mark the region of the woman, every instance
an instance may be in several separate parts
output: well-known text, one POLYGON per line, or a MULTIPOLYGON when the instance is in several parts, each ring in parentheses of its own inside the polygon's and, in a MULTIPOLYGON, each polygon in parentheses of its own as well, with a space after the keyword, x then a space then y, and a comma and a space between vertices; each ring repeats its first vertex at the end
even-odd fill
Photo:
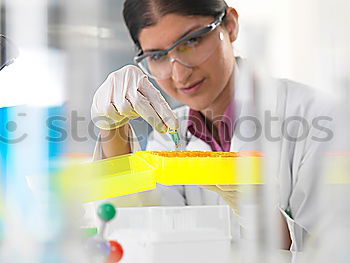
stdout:
MULTIPOLYGON (((234 132, 234 121, 248 112, 246 102, 238 98, 238 88, 235 83, 239 76, 239 60, 234 57, 233 45, 238 35, 238 15, 235 9, 228 7, 224 0, 177 1, 159 0, 125 0, 123 13, 125 21, 134 42, 139 51, 135 61, 147 75, 155 79, 160 88, 172 97, 185 105, 173 112, 157 90, 152 85, 144 74, 136 66, 127 66, 109 75, 107 79, 96 92, 91 110, 93 120, 100 129, 101 143, 98 147, 103 158, 121 155, 139 150, 135 137, 127 121, 141 116, 153 126, 156 131, 151 134, 148 141, 147 149, 167 151, 176 149, 166 132, 176 130, 184 142, 181 147, 187 150, 218 151, 228 151, 257 150, 256 144, 243 139, 234 132)), ((315 203, 317 199, 317 181, 310 171, 317 171, 314 165, 321 146, 313 143, 309 137, 318 133, 312 129, 308 138, 300 142, 281 138, 280 143, 279 177, 280 187, 279 206, 292 240, 292 249, 301 250, 304 237, 312 230, 316 208, 315 203)), ((159 187, 163 205, 208 205, 228 203, 235 209, 236 187, 212 186, 214 192, 198 187, 159 187)), ((296 83, 275 80, 278 87, 275 113, 282 121, 289 116, 302 116, 311 120, 320 109, 312 91, 296 83)), ((293 133, 298 134, 301 128, 300 122, 289 125, 293 133)), ((249 134, 249 127, 240 131, 249 134)), ((285 236, 289 239, 288 230, 285 236)))

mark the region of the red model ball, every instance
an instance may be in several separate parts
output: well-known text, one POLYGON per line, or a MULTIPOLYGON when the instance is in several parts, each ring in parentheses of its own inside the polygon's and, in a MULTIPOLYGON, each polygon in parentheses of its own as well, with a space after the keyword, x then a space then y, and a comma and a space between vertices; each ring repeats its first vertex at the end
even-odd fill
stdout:
POLYGON ((123 249, 121 245, 117 242, 112 240, 110 242, 109 240, 110 249, 110 253, 106 261, 106 263, 114 263, 118 262, 122 259, 123 255, 123 249))

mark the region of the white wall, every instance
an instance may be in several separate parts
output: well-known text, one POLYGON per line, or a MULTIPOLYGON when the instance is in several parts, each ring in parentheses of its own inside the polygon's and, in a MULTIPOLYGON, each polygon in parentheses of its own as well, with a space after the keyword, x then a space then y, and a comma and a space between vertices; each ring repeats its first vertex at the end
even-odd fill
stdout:
MULTIPOLYGON (((339 70, 348 72, 349 56, 349 36, 348 29, 350 24, 347 13, 350 3, 345 0, 251 0, 226 0, 229 5, 236 8, 240 16, 240 33, 239 38, 235 46, 237 53, 249 58, 251 54, 250 40, 252 32, 260 31, 266 42, 266 64, 270 69, 271 74, 276 77, 285 77, 308 84, 321 89, 328 89, 332 90, 335 76, 339 74, 339 70)), ((261 43, 253 43, 257 46, 261 43)))

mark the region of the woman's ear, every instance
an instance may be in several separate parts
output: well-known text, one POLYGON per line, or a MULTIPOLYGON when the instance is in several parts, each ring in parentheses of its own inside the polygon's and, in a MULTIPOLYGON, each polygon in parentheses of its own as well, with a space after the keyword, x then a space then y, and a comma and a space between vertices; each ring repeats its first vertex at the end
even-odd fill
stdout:
POLYGON ((231 43, 233 43, 237 38, 239 30, 238 18, 238 14, 236 10, 233 8, 230 7, 226 9, 226 21, 225 26, 229 35, 231 43))

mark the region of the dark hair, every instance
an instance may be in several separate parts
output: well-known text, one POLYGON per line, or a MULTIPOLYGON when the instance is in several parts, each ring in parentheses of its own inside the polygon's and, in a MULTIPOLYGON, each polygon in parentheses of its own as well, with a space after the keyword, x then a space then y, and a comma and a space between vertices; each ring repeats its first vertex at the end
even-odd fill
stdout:
POLYGON ((224 0, 125 0, 123 12, 124 19, 130 34, 137 48, 141 49, 139 41, 139 34, 142 29, 156 24, 159 19, 165 15, 170 14, 177 14, 187 16, 211 16, 215 18, 224 11, 228 6, 224 0))

